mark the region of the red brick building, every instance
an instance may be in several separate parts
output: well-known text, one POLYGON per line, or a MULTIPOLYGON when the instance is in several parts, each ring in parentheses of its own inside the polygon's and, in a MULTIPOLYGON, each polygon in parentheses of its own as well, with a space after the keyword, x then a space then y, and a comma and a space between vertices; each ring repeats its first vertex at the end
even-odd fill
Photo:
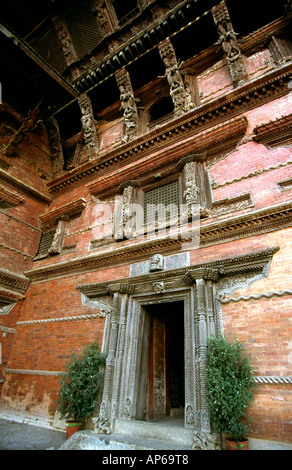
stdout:
POLYGON ((250 413, 253 419, 250 437, 292 442, 291 240, 291 102, 291 1, 279 0, 264 5, 258 0, 204 0, 131 0, 120 2, 109 0, 26 2, 10 1, 1 13, 0 196, 0 259, 1 411, 54 420, 60 377, 71 351, 80 352, 88 342, 97 340, 108 356, 102 402, 95 419, 95 430, 110 432, 118 426, 175 415, 182 416, 182 425, 195 439, 211 432, 205 398, 205 356, 208 335, 223 333, 244 342, 250 355, 258 388, 250 413))

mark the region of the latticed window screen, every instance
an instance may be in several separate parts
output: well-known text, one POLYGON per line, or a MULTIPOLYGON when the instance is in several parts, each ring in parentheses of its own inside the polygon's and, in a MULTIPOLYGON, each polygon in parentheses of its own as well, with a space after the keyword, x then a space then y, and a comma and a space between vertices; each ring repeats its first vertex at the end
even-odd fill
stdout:
POLYGON ((54 231, 46 232, 42 233, 40 241, 39 248, 37 255, 46 255, 52 244, 56 230, 52 230, 54 231))
POLYGON ((178 180, 148 191, 144 193, 144 224, 150 224, 156 222, 156 221, 162 223, 171 219, 179 217, 179 187, 178 180))
POLYGON ((91 52, 102 40, 102 34, 100 25, 92 10, 92 0, 82 0, 82 2, 73 3, 61 17, 65 22, 69 31, 74 47, 78 57, 81 58, 86 54, 91 52))
POLYGON ((61 49, 60 42, 58 39, 56 30, 51 20, 49 29, 43 36, 34 39, 31 43, 31 45, 42 58, 55 70, 60 73, 64 73, 63 72, 67 66, 64 56, 61 49))

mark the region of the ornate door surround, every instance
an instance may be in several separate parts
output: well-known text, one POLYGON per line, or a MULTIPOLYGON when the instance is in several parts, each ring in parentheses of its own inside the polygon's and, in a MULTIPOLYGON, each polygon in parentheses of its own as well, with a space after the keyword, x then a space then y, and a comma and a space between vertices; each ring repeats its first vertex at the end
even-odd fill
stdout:
POLYGON ((223 259, 213 262, 178 269, 164 270, 163 255, 154 255, 149 261, 148 273, 119 280, 114 282, 88 284, 75 287, 81 292, 82 303, 100 311, 100 316, 106 317, 103 344, 102 348, 107 355, 103 395, 98 418, 94 418, 95 432, 112 433, 116 419, 135 420, 139 404, 139 381, 142 364, 141 359, 144 313, 144 307, 148 305, 184 300, 185 380, 185 401, 184 426, 200 433, 211 433, 211 429, 206 400, 206 353, 208 336, 217 334, 224 331, 221 309, 221 301, 225 294, 229 295, 236 289, 247 286, 257 280, 268 276, 270 262, 278 247, 248 254, 242 256, 223 259))

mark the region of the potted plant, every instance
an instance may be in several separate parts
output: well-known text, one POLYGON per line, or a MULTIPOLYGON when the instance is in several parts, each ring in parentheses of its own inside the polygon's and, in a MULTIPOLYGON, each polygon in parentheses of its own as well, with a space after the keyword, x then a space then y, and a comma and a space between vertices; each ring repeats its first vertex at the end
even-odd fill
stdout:
POLYGON ((98 343, 92 343, 86 347, 80 355, 72 352, 61 380, 58 396, 58 410, 62 419, 66 419, 66 428, 67 438, 80 429, 85 420, 94 412, 96 403, 100 395, 104 377, 105 355, 99 351, 98 343))
POLYGON ((253 378, 252 371, 246 351, 242 343, 237 340, 233 342, 229 341, 223 337, 216 338, 212 337, 208 339, 207 358, 207 400, 211 424, 214 431, 220 433, 227 433, 228 437, 226 438, 227 448, 231 450, 242 449, 248 449, 248 440, 246 436, 249 426, 249 422, 247 418, 247 410, 249 405, 253 400, 256 384, 253 378))

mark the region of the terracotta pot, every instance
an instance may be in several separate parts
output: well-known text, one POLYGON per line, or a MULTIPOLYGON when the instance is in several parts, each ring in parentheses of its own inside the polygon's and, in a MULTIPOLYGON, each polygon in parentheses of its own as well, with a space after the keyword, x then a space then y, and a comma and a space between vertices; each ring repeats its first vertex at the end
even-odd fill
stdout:
POLYGON ((248 450, 248 447, 249 443, 248 439, 238 442, 233 441, 226 439, 227 449, 230 450, 248 450))
POLYGON ((75 432, 76 432, 80 431, 82 424, 81 422, 67 421, 66 424, 66 434, 68 440, 75 432))

